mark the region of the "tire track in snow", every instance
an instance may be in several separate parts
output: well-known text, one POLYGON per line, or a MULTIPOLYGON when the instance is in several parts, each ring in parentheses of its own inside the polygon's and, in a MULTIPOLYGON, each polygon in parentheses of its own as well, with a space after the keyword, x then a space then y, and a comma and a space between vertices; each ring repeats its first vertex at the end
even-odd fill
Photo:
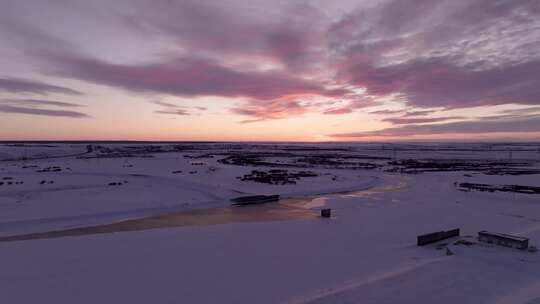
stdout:
POLYGON ((315 291, 311 293, 285 302, 284 304, 300 304, 309 303, 328 296, 334 295, 351 290, 362 287, 369 284, 374 283, 396 277, 429 265, 435 263, 442 261, 448 258, 447 256, 427 259, 417 263, 404 265, 384 272, 374 274, 373 276, 364 277, 344 283, 340 285, 315 291))
POLYGON ((540 281, 538 281, 523 288, 521 288, 516 290, 498 300, 495 304, 527 304, 540 303, 540 281))

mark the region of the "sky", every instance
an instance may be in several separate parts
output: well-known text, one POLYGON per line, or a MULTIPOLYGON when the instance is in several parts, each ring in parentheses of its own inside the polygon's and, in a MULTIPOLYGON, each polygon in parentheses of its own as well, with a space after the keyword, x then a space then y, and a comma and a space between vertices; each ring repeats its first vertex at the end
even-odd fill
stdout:
POLYGON ((253 0, 97 0, 93 1, 73 0, 0 0, 0 140, 117 140, 290 141, 499 140, 540 140, 540 1, 536 0, 253 0))

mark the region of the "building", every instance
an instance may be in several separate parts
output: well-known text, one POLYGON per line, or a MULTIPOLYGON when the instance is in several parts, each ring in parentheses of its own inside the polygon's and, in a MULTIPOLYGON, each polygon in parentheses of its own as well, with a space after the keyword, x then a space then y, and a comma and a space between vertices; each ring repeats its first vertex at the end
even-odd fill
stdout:
POLYGON ((417 244, 418 246, 422 246, 433 243, 450 238, 454 237, 458 237, 460 234, 460 229, 458 228, 459 229, 455 229, 447 231, 442 231, 421 235, 420 234, 417 238, 417 244))
POLYGON ((529 245, 529 239, 524 237, 510 235, 508 234, 496 233, 485 231, 480 231, 478 234, 479 241, 488 243, 493 244, 497 244, 503 246, 520 249, 527 249, 529 245))

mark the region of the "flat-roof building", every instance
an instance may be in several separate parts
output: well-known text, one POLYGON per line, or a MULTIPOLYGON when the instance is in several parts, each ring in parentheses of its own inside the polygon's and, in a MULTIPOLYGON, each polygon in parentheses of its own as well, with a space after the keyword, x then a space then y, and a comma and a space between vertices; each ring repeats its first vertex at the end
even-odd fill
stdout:
POLYGON ((478 234, 478 239, 482 242, 491 243, 513 248, 522 249, 527 249, 529 245, 529 239, 524 237, 516 236, 507 234, 490 232, 486 231, 480 231, 478 234))

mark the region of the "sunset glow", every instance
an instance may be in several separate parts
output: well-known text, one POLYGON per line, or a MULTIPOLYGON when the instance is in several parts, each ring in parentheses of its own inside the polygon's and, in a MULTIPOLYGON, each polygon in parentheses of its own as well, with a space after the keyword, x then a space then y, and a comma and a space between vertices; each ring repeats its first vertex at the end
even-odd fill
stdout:
POLYGON ((406 140, 540 140, 540 5, 538 1, 447 0, 285 1, 191 1, 8 1, 2 1, 0 19, 0 140, 91 140, 240 141, 371 141, 406 140))

